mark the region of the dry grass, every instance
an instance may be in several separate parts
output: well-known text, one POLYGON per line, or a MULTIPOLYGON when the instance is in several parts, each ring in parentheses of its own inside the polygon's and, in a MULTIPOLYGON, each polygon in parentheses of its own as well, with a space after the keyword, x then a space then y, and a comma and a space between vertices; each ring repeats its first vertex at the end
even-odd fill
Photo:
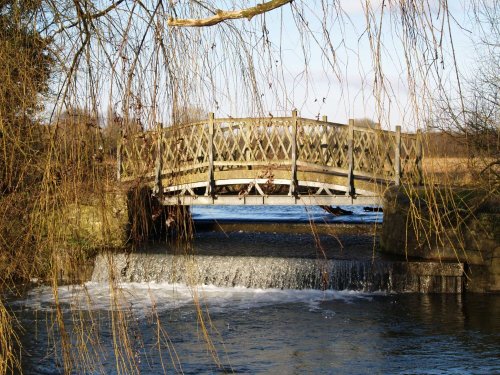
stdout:
POLYGON ((473 186, 477 185, 479 181, 484 181, 485 177, 482 173, 485 167, 494 160, 490 158, 471 158, 465 157, 424 157, 422 164, 424 174, 428 183, 444 186, 452 186, 456 187, 473 186))
POLYGON ((423 173, 432 181, 437 184, 458 186, 471 185, 474 181, 474 172, 470 166, 470 160, 465 157, 424 157, 422 163, 423 173))
POLYGON ((0 374, 4 374, 13 373, 15 370, 20 368, 20 354, 18 350, 20 347, 17 334, 14 328, 15 318, 11 316, 11 315, 0 299, 0 374))

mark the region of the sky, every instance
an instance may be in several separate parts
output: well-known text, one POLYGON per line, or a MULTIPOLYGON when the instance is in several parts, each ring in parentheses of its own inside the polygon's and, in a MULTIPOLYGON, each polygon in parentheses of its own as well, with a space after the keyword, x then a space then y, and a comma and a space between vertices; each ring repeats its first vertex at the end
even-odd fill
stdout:
MULTIPOLYGON (((282 94, 282 100, 277 104, 269 93, 269 112, 288 112, 295 107, 303 117, 316 118, 326 114, 331 121, 345 123, 351 118, 369 118, 377 122, 381 122, 383 127, 393 129, 397 125, 402 125, 404 129, 415 130, 415 115, 409 92, 408 72, 400 38, 394 35, 401 32, 397 25, 399 14, 392 15, 397 21, 395 26, 389 18, 384 19, 381 36, 382 44, 381 65, 389 92, 379 102, 375 99, 373 58, 367 34, 364 1, 340 0, 340 6, 345 13, 338 20, 332 17, 327 21, 335 50, 336 68, 330 67, 327 60, 332 58, 332 54, 327 51, 327 56, 322 52, 320 46, 313 42, 308 45, 308 57, 305 63, 300 43, 300 31, 296 26, 289 6, 265 15, 271 37, 276 44, 281 46, 283 56, 286 88, 282 94), (304 70, 306 66, 308 71, 306 77, 304 70)), ((450 9, 455 19, 450 23, 455 49, 455 57, 450 53, 448 40, 444 41, 444 67, 441 73, 445 79, 444 83, 450 92, 456 91, 456 78, 452 60, 456 59, 461 74, 466 74, 470 66, 474 65, 474 44, 468 32, 461 28, 470 26, 463 4, 459 1, 450 1, 450 9)), ((321 34, 321 21, 315 18, 322 16, 317 9, 305 10, 312 35, 317 35, 318 40, 323 41, 321 34)), ((370 4, 378 23, 382 1, 371 1, 370 4)))
MULTIPOLYGON (((451 53, 450 34, 446 26, 439 58, 440 62, 428 69, 428 55, 420 55, 420 51, 428 52, 420 34, 416 36, 417 46, 415 51, 410 52, 411 61, 409 70, 402 41, 401 15, 398 6, 382 8, 383 0, 352 0, 324 1, 330 7, 324 11, 321 0, 298 1, 249 20, 232 20, 214 27, 184 30, 174 38, 167 31, 162 37, 169 47, 168 58, 155 58, 158 48, 151 35, 146 39, 141 52, 132 87, 134 95, 149 112, 147 123, 169 122, 175 88, 167 73, 154 77, 158 69, 175 71, 183 81, 184 99, 190 105, 222 117, 289 116, 294 108, 302 117, 319 118, 326 115, 331 122, 346 123, 349 118, 368 118, 380 123, 384 129, 394 129, 396 125, 402 125, 403 129, 413 131, 426 120, 432 108, 427 106, 439 83, 450 96, 454 96, 457 90, 456 72, 452 63, 456 60, 461 79, 470 74, 476 64, 477 46, 474 42, 474 32, 468 16, 468 0, 449 0, 448 5, 452 16, 450 27, 455 55, 451 53), (380 37, 381 46, 379 60, 386 90, 377 90, 374 49, 368 37, 379 27, 382 10, 384 15, 380 37), (370 9, 370 26, 367 30, 366 6, 370 9), (241 32, 241 39, 230 33, 233 29, 241 32)), ((101 64, 92 63, 93 78, 89 78, 89 69, 83 66, 76 93, 78 105, 87 106, 91 81, 99 90, 99 111, 104 114, 123 105, 123 77, 131 63, 131 58, 122 58, 124 43, 129 43, 128 53, 136 48, 131 42, 134 36, 139 41, 144 30, 140 18, 133 16, 132 21, 140 25, 132 27, 127 39, 118 33, 113 46, 94 45, 92 53, 101 64), (112 73, 101 53, 106 48, 116 61, 112 73)), ((430 19, 418 31, 428 37, 442 27, 443 13, 438 4, 445 0, 429 0, 415 3, 428 5, 430 19)), ((126 25, 130 10, 124 4, 117 22, 126 25)), ((227 2, 220 2, 220 8, 227 9, 227 2)), ((372 34, 372 42, 377 43, 377 36, 372 34)), ((386 0, 385 3, 398 4, 400 2, 386 0)))

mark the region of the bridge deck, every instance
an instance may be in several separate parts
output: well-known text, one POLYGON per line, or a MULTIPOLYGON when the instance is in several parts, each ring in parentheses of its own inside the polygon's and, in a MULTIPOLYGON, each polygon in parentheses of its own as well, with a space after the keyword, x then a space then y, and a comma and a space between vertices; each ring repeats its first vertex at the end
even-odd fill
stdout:
POLYGON ((139 180, 152 186, 164 204, 205 205, 209 204, 222 205, 256 204, 273 205, 303 204, 307 205, 378 204, 383 191, 390 185, 404 183, 419 183, 421 179, 422 146, 418 135, 401 133, 400 126, 393 132, 354 126, 353 119, 346 125, 301 118, 294 113, 290 118, 215 119, 212 114, 206 121, 125 136, 120 142, 118 149, 118 178, 123 181, 139 180))

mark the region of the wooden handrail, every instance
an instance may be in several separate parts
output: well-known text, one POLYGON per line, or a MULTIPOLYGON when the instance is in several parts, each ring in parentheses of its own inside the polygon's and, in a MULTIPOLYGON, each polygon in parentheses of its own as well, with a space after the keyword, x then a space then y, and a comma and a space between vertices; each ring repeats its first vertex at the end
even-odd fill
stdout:
MULTIPOLYGON (((214 124, 218 125, 228 123, 241 123, 242 125, 253 124, 266 121, 275 122, 291 122, 293 118, 291 117, 265 117, 263 118, 214 118, 214 124)), ((324 125, 334 127, 348 127, 348 124, 339 123, 307 118, 297 117, 297 118, 302 125, 324 125)), ((180 125, 174 125, 161 128, 164 133, 172 132, 195 126, 208 126, 209 122, 209 119, 180 125)), ((357 131, 376 134, 394 134, 395 131, 358 126, 354 125, 353 127, 354 131, 357 131)), ((131 137, 143 137, 144 133, 154 134, 158 131, 155 129, 139 133, 132 134, 131 137)), ((416 139, 419 131, 416 133, 401 133, 402 136, 410 139, 416 139)))

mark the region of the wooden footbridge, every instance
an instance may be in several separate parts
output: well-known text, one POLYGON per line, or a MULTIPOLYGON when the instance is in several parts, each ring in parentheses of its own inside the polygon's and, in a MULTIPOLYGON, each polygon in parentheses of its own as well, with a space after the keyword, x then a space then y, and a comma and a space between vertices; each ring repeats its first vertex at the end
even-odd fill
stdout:
POLYGON ((347 125, 328 122, 325 116, 322 121, 300 118, 294 110, 291 117, 255 118, 233 118, 219 119, 210 114, 207 120, 180 126, 174 126, 136 134, 124 134, 118 146, 118 180, 123 181, 136 181, 150 185, 157 196, 164 205, 315 205, 378 204, 384 191, 389 185, 406 183, 417 184, 421 182, 422 145, 419 134, 403 134, 399 125, 394 132, 356 126, 353 119, 347 125))

